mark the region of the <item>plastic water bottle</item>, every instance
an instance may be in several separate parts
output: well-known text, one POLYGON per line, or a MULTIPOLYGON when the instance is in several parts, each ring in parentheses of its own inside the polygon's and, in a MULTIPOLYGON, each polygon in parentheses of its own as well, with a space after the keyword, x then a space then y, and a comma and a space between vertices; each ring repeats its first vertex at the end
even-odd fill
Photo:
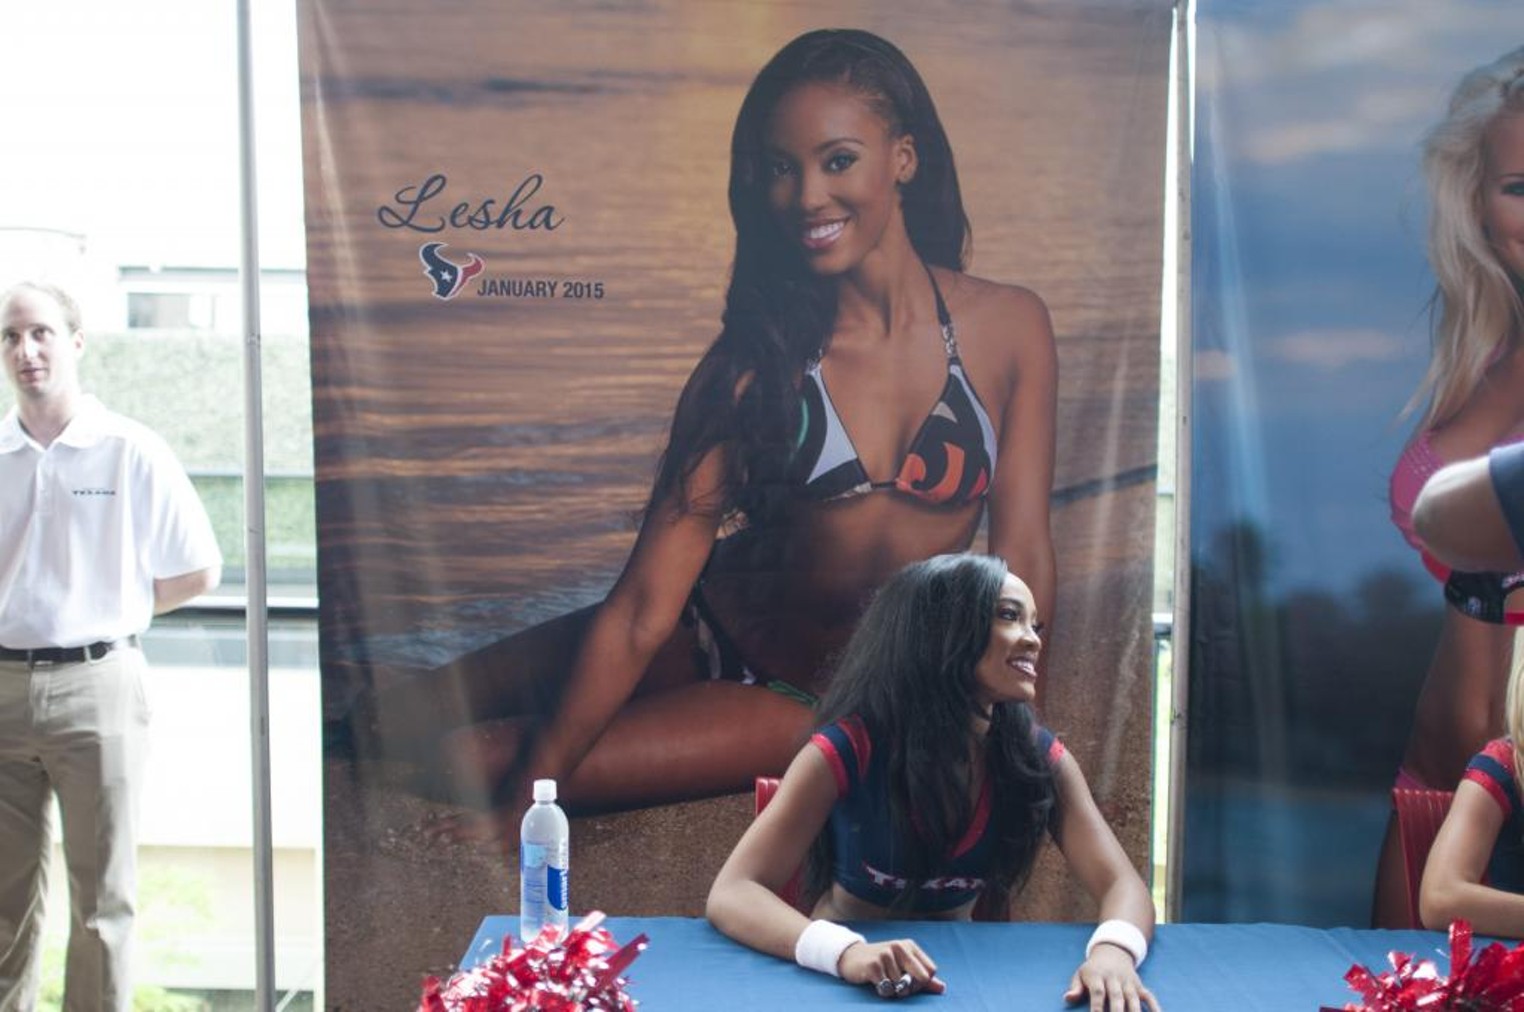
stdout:
POLYGON ((521 825, 520 858, 521 901, 520 906, 520 936, 526 942, 538 936, 544 924, 552 924, 562 934, 566 933, 568 917, 569 825, 564 811, 555 803, 557 795, 556 780, 539 778, 533 785, 534 803, 524 816, 521 825))

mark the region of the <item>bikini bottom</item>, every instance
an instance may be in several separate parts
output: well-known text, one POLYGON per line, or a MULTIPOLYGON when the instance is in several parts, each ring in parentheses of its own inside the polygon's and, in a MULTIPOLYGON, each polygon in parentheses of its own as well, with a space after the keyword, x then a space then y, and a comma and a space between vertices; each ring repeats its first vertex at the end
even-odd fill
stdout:
POLYGON ((683 622, 695 630, 697 642, 695 653, 698 666, 712 680, 734 681, 741 684, 756 685, 812 707, 818 702, 818 697, 783 680, 769 677, 746 660, 734 638, 728 633, 703 594, 702 582, 694 586, 683 613, 683 622))

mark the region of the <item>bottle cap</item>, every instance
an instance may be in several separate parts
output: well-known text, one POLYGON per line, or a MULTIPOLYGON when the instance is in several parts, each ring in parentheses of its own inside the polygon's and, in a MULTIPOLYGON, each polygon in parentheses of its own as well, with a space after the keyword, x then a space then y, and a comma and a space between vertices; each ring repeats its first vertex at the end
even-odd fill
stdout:
POLYGON ((536 779, 533 784, 533 801, 538 802, 554 802, 557 797, 557 788, 555 779, 536 779))

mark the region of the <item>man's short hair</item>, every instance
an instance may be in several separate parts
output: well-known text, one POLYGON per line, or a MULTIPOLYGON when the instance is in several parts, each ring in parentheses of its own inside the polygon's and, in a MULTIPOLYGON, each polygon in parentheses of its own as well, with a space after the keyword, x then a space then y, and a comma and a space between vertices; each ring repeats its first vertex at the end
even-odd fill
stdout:
POLYGON ((24 280, 12 285, 0 294, 0 306, 22 291, 34 291, 48 296, 56 302, 62 311, 67 326, 71 334, 82 330, 81 313, 77 302, 70 294, 56 284, 24 280))

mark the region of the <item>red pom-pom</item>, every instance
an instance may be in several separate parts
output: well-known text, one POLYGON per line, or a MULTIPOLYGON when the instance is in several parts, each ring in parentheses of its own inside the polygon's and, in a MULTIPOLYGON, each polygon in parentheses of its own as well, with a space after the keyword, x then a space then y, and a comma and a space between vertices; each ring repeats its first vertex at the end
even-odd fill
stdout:
POLYGON ((417 1012, 633 1012, 638 1003, 624 992, 627 982, 621 974, 649 943, 644 933, 622 947, 602 925, 604 914, 594 911, 561 938, 555 928, 548 926, 521 949, 514 950, 512 937, 505 938, 502 953, 441 983, 436 977, 427 977, 424 982, 417 1012))
POLYGON ((1433 962, 1396 952, 1388 954, 1392 970, 1377 974, 1355 964, 1344 977, 1352 989, 1363 998, 1363 1004, 1347 1004, 1340 1010, 1327 1009, 1323 1012, 1510 1012, 1524 1012, 1524 942, 1509 950, 1499 943, 1491 943, 1473 957, 1471 926, 1459 919, 1450 925, 1450 976, 1440 976, 1433 962))

